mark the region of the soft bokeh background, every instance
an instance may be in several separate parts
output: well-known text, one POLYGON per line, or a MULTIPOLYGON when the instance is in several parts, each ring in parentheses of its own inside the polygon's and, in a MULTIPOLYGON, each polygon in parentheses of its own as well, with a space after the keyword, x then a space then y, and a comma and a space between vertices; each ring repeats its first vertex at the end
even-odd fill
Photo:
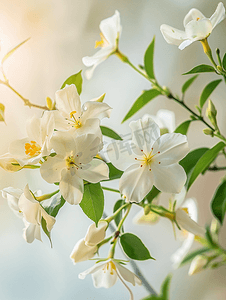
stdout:
MULTIPOLYGON (((180 75, 195 65, 208 62, 204 54, 200 43, 196 43, 182 51, 164 41, 159 30, 160 25, 164 23, 182 29, 183 18, 192 7, 199 8, 208 18, 215 11, 218 1, 196 0, 185 1, 181 0, 136 1, 126 0, 103 1, 99 0, 58 0, 40 1, 28 0, 21 1, 11 0, 1 0, 0 23, 1 56, 14 46, 30 36, 31 40, 21 47, 5 64, 6 72, 11 83, 22 95, 35 103, 44 104, 46 96, 54 98, 55 91, 59 88, 66 78, 84 68, 81 61, 83 56, 95 54, 94 46, 95 40, 99 40, 99 24, 101 20, 114 14, 115 9, 120 11, 123 30, 119 48, 136 64, 142 63, 144 53, 153 36, 156 35, 155 67, 157 77, 160 83, 167 86, 175 93, 180 94, 181 85, 188 78, 180 75)), ((0 300, 36 300, 113 299, 121 300, 128 299, 128 292, 119 281, 111 290, 93 288, 91 276, 83 280, 78 280, 78 274, 91 266, 93 262, 85 262, 74 266, 69 257, 76 241, 84 236, 87 228, 91 222, 82 212, 79 206, 73 207, 66 203, 58 215, 52 234, 54 248, 50 249, 48 240, 43 236, 43 243, 36 241, 30 245, 25 242, 22 237, 23 224, 9 209, 5 200, 0 199, 0 300)), ((131 105, 143 89, 149 88, 149 84, 139 75, 115 57, 111 57, 96 69, 93 79, 89 81, 84 79, 82 98, 83 102, 107 92, 105 100, 113 109, 111 118, 102 122, 122 134, 129 133, 128 122, 122 125, 121 121, 131 105)), ((138 226, 133 224, 132 219, 138 210, 134 207, 125 225, 126 230, 139 235, 157 260, 138 263, 144 274, 157 291, 166 275, 172 271, 170 257, 181 244, 180 240, 175 240, 171 224, 166 220, 162 220, 155 226, 138 226)), ((222 268, 188 277, 188 265, 174 272, 171 288, 171 300, 195 299, 202 300, 220 300, 226 298, 226 290, 225 283, 226 269, 222 268)), ((0 86, 0 100, 6 107, 6 125, 1 122, 1 140, 0 155, 6 152, 11 141, 26 136, 25 121, 34 114, 41 115, 41 111, 25 107, 20 99, 4 86, 0 86)), ((189 196, 195 197, 199 204, 199 223, 203 226, 211 221, 212 217, 209 205, 215 188, 224 173, 220 172, 216 174, 208 174, 198 179, 189 192, 189 196)), ((21 171, 11 175, 0 168, 0 189, 11 186, 23 189, 27 182, 32 190, 42 189, 44 193, 55 189, 41 178, 38 171, 21 171)), ((175 111, 177 125, 189 117, 188 113, 176 104, 162 97, 158 97, 135 115, 134 120, 146 113, 155 114, 161 107, 175 111)), ((188 136, 190 148, 214 145, 218 141, 202 134, 203 125, 196 121, 191 127, 188 136)), ((222 83, 211 96, 218 110, 220 128, 226 135, 226 118, 225 85, 222 83)), ((217 78, 213 75, 203 74, 193 85, 187 95, 186 101, 192 108, 196 104, 203 88, 210 81, 217 78)), ((226 30, 226 20, 215 28, 209 39, 212 49, 219 47, 223 54, 226 50, 225 34, 226 30)), ((110 214, 117 196, 106 193, 106 212, 110 214)), ((143 287, 132 288, 136 299, 144 297, 148 294, 143 287)), ((224 224, 221 236, 222 245, 226 246, 225 239, 226 230, 224 224)), ((101 251, 102 258, 106 255, 108 248, 101 251)), ((117 257, 124 258, 123 254, 119 251, 117 257)), ((117 188, 117 181, 110 185, 117 188)))

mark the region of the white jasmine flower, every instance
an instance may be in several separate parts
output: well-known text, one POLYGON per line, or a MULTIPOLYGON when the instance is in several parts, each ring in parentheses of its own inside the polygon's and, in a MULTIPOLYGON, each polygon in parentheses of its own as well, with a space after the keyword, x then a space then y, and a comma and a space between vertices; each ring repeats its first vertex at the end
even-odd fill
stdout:
POLYGON ((62 90, 58 90, 55 95, 56 102, 56 106, 58 110, 53 111, 56 127, 57 130, 73 130, 73 134, 80 135, 88 133, 93 133, 101 136, 100 125, 100 121, 105 117, 110 117, 111 107, 105 103, 100 102, 96 101, 87 101, 82 107, 81 104, 80 97, 74 84, 70 85, 66 85, 62 90))
POLYGON ((141 280, 133 273, 123 266, 120 263, 113 259, 109 259, 109 260, 102 262, 96 263, 94 266, 87 270, 79 274, 79 279, 84 279, 88 274, 92 274, 92 276, 94 287, 99 288, 101 287, 108 288, 112 287, 116 282, 118 277, 130 292, 131 299, 132 300, 134 299, 131 291, 127 285, 125 284, 124 280, 131 283, 134 287, 137 282, 138 286, 142 284, 141 280))
POLYGON ((97 245, 91 246, 87 246, 84 239, 80 239, 76 244, 71 253, 70 257, 74 263, 76 263, 88 260, 92 258, 94 256, 98 249, 97 245))
POLYGON ((185 29, 185 31, 178 30, 168 25, 163 24, 160 28, 164 38, 169 44, 173 44, 179 46, 179 49, 182 50, 191 44, 196 41, 200 41, 206 39, 210 35, 212 31, 225 17, 225 10, 224 6, 222 2, 220 2, 217 7, 215 12, 210 18, 206 18, 198 9, 192 8, 189 12, 185 17, 183 22, 185 29))
POLYGON ((86 76, 88 80, 92 77, 94 70, 97 66, 98 65, 105 60, 117 50, 118 46, 118 42, 121 32, 122 28, 120 22, 120 15, 118 11, 116 10, 114 15, 111 17, 101 21, 100 26, 100 31, 101 41, 96 42, 95 48, 97 47, 101 47, 101 49, 92 56, 91 57, 89 56, 83 57, 82 62, 83 60, 84 65, 88 67, 92 67, 90 70, 86 71, 86 76))
POLYGON ((55 222, 55 218, 49 215, 31 193, 29 189, 28 185, 25 186, 24 192, 20 197, 18 202, 18 206, 20 210, 21 210, 26 221, 35 225, 41 226, 41 219, 44 218, 46 222, 48 232, 49 231, 50 232, 55 222))
POLYGON ((202 255, 198 255, 192 260, 189 270, 188 275, 190 275, 190 276, 195 274, 203 270, 206 266, 208 262, 208 258, 206 256, 202 255))
POLYGON ((132 131, 132 141, 116 141, 108 146, 108 155, 111 162, 119 169, 125 171, 120 180, 119 185, 119 189, 122 194, 125 195, 128 201, 139 202, 148 194, 154 184, 160 191, 164 192, 179 193, 186 182, 186 174, 183 168, 177 163, 189 152, 187 140, 187 137, 183 135, 174 133, 168 133, 160 136, 160 130, 156 123, 151 118, 149 115, 145 115, 143 118, 137 121, 132 121, 129 125, 132 131))
POLYGON ((41 238, 41 227, 40 225, 27 222, 25 218, 23 218, 23 220, 25 227, 23 230, 23 238, 29 243, 31 243, 36 239, 40 241, 42 241, 41 238))
POLYGON ((94 246, 98 244, 102 241, 104 240, 106 232, 107 226, 108 228, 108 222, 104 220, 99 220, 97 228, 95 223, 91 224, 88 229, 86 235, 84 239, 86 245, 89 246, 94 246))
POLYGON ((102 180, 108 179, 109 170, 107 165, 102 161, 98 159, 93 159, 100 149, 101 145, 100 142, 100 138, 95 136, 94 134, 90 134, 74 137, 68 132, 56 132, 51 140, 51 144, 57 155, 53 157, 48 157, 46 161, 42 164, 40 169, 41 175, 47 182, 51 183, 60 182, 59 186, 61 194, 65 200, 71 204, 79 204, 82 200, 84 189, 83 180, 93 183, 96 183, 102 180))
POLYGON ((12 156, 18 161, 21 166, 23 166, 26 164, 34 164, 38 163, 40 159, 44 156, 49 155, 51 148, 50 150, 49 142, 54 130, 54 120, 53 115, 49 112, 45 112, 42 118, 38 118, 34 115, 27 123, 27 131, 28 137, 23 139, 17 140, 11 143, 9 147, 9 151, 12 156))

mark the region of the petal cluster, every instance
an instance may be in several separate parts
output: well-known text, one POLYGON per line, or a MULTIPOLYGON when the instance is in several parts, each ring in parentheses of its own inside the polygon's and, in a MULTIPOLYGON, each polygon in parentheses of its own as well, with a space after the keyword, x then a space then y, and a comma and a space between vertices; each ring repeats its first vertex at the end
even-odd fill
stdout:
POLYGON ((186 174, 183 168, 178 163, 188 152, 189 150, 186 136, 174 133, 168 133, 160 136, 160 129, 148 114, 141 119, 130 123, 130 127, 132 131, 132 141, 118 141, 109 145, 107 151, 110 161, 119 169, 124 171, 119 183, 119 189, 122 194, 126 196, 127 200, 133 202, 140 202, 148 193, 154 184, 160 191, 164 192, 179 193, 186 182, 186 174))
POLYGON ((225 17, 225 8, 222 2, 220 2, 217 7, 215 12, 210 18, 206 18, 198 9, 192 8, 189 12, 185 17, 183 22, 185 29, 184 31, 179 30, 168 25, 163 24, 160 28, 162 34, 167 43, 172 44, 179 46, 179 49, 182 50, 186 47, 193 43, 193 42, 202 40, 206 38, 210 35, 212 31, 225 17))

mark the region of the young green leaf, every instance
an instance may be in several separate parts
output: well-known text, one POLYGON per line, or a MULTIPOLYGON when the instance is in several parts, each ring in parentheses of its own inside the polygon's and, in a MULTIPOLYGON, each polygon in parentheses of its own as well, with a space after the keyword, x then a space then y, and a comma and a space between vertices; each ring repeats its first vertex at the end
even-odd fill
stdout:
POLYGON ((120 236, 120 242, 124 251, 129 258, 136 260, 142 260, 153 259, 150 254, 149 251, 143 243, 136 235, 129 233, 125 233, 120 236))
POLYGON ((181 266, 185 265, 187 263, 191 262, 195 256, 205 253, 211 250, 208 248, 201 248, 203 249, 199 249, 194 251, 186 256, 182 261, 180 265, 181 266))
POLYGON ((154 36, 152 41, 148 47, 145 53, 144 58, 144 66, 147 74, 151 79, 155 79, 154 70, 154 54, 155 40, 155 36, 154 36))
POLYGON ((172 275, 171 274, 167 276, 161 286, 161 294, 162 300, 169 300, 169 290, 172 277, 172 275))
POLYGON ((209 83, 204 89, 200 97, 199 103, 200 101, 200 107, 202 108, 209 97, 214 90, 222 80, 223 79, 218 79, 220 80, 216 80, 209 83))
POLYGON ((121 136, 119 135, 113 130, 105 126, 100 126, 100 127, 102 134, 106 136, 115 140, 122 140, 121 136))
POLYGON ((41 221, 41 225, 44 232, 48 238, 50 242, 51 246, 51 249, 53 247, 52 243, 51 236, 50 232, 48 231, 46 222, 44 218, 42 218, 41 221))
POLYGON ((186 81, 182 87, 182 93, 184 94, 186 91, 194 81, 199 75, 196 75, 192 77, 186 81))
POLYGON ((30 39, 31 38, 28 38, 22 42, 6 53, 1 62, 2 65, 16 50, 30 39))
POLYGON ((74 84, 76 87, 79 95, 81 94, 82 90, 82 86, 83 80, 81 74, 82 70, 77 73, 73 75, 72 75, 68 78, 66 80, 61 87, 62 90, 66 85, 69 85, 74 84))
POLYGON ((102 182, 104 181, 108 181, 117 179, 121 178, 121 177, 123 173, 123 171, 119 170, 111 163, 107 163, 107 164, 109 168, 109 179, 105 180, 102 180, 102 182))
POLYGON ((5 122, 4 114, 5 112, 5 107, 1 102, 0 104, 0 123, 1 121, 5 122))
POLYGON ((80 204, 80 206, 85 214, 92 220, 97 224, 101 217, 102 217, 104 206, 104 195, 100 183, 95 183, 97 184, 85 184, 84 187, 84 191, 83 198, 80 204))
POLYGON ((53 197, 47 200, 41 202, 42 207, 43 207, 48 214, 54 217, 56 217, 56 216, 61 208, 65 203, 65 201, 63 197, 58 194, 53 197))
POLYGON ((215 72, 215 70, 212 66, 203 64, 198 66, 197 66, 192 69, 191 70, 187 72, 182 74, 183 75, 193 74, 197 73, 210 72, 215 72))
POLYGON ((176 133, 180 133, 184 135, 186 135, 189 128, 191 122, 193 121, 190 120, 188 120, 182 123, 176 128, 174 132, 176 133))
MULTIPOLYGON (((121 199, 119 199, 115 204, 113 210, 113 212, 117 211, 121 206, 125 204, 125 201, 121 199)), ((122 211, 120 211, 117 215, 114 220, 116 225, 117 226, 118 226, 120 221, 122 217, 122 211)))
POLYGON ((220 151, 225 147, 225 143, 224 142, 220 142, 217 144, 212 148, 206 151, 203 156, 199 159, 194 168, 192 172, 188 182, 187 189, 188 190, 196 179, 200 173, 202 173, 214 160, 217 156, 220 151))
POLYGON ((215 216, 219 221, 221 224, 222 226, 226 211, 226 181, 224 180, 217 188, 213 197, 211 204, 212 211, 215 216))
POLYGON ((225 52, 222 62, 223 67, 226 71, 226 54, 225 52))
POLYGON ((131 117, 139 110, 149 102, 156 97, 162 93, 155 89, 151 89, 151 90, 144 91, 140 97, 136 100, 127 114, 124 118, 122 122, 122 123, 124 122, 131 117))

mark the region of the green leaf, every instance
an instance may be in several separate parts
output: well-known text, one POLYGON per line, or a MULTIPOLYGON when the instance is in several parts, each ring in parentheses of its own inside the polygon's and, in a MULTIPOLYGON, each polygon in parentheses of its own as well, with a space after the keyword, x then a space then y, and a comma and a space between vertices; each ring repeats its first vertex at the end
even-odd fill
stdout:
POLYGON ((193 120, 188 120, 182 123, 176 128, 174 132, 176 133, 180 133, 184 135, 186 135, 189 128, 190 124, 192 121, 193 120))
POLYGON ((170 275, 168 275, 164 281, 161 286, 161 293, 162 295, 161 294, 162 299, 167 300, 169 300, 169 290, 172 277, 171 273, 170 275))
POLYGON ((96 223, 97 226, 98 222, 102 216, 104 207, 104 195, 100 183, 95 183, 97 184, 85 184, 84 187, 84 192, 82 200, 80 204, 80 206, 85 214, 92 220, 96 223))
POLYGON ((180 265, 181 266, 186 265, 184 264, 190 263, 193 259, 194 258, 198 255, 202 254, 209 251, 211 249, 207 248, 201 248, 203 249, 199 249, 195 251, 194 251, 186 256, 182 261, 180 265))
POLYGON ((162 93, 155 89, 151 89, 151 90, 144 91, 140 97, 136 100, 127 114, 124 118, 122 122, 122 123, 124 122, 131 117, 139 110, 144 106, 150 101, 162 93))
POLYGON ((0 104, 0 123, 1 121, 5 122, 4 114, 5 112, 5 107, 1 102, 0 104))
POLYGON ((109 128, 104 126, 100 126, 102 134, 106 136, 115 140, 122 140, 122 138, 113 130, 109 128))
POLYGON ((204 89, 200 97, 199 103, 200 101, 200 107, 202 108, 209 97, 214 90, 222 80, 223 79, 218 79, 220 80, 216 80, 209 83, 204 89))
POLYGON ((154 54, 155 40, 155 36, 154 36, 152 41, 148 47, 145 53, 144 58, 144 66, 147 74, 151 79, 155 79, 154 70, 154 54))
POLYGON ((226 181, 223 181, 217 188, 213 197, 211 204, 212 211, 215 216, 219 221, 221 224, 222 226, 226 211, 226 181))
MULTIPOLYGON (((125 201, 121 199, 119 199, 115 204, 113 210, 113 212, 117 211, 119 208, 125 204, 125 201)), ((116 225, 117 227, 122 217, 122 211, 120 211, 117 215, 114 220, 116 225)))
POLYGON ((66 202, 63 197, 58 194, 51 198, 47 200, 41 202, 42 207, 43 207, 48 214, 54 217, 57 215, 60 209, 65 203, 66 202))
POLYGON ((153 186, 150 192, 146 195, 146 199, 147 199, 150 204, 153 200, 155 198, 159 195, 160 191, 154 186, 153 186))
POLYGON ((217 156, 220 151, 225 147, 225 143, 224 142, 220 142, 217 144, 212 148, 206 151, 203 155, 198 161, 195 166, 189 179, 188 185, 187 186, 187 190, 189 189, 200 173, 202 173, 214 160, 217 156))
POLYGON ((187 175, 187 180, 186 185, 185 183, 186 188, 193 170, 195 166, 198 161, 204 154, 209 148, 197 148, 188 153, 180 162, 180 164, 184 169, 187 175))
POLYGON ((107 164, 109 168, 109 179, 105 180, 102 180, 102 182, 104 181, 108 181, 117 179, 121 178, 121 177, 123 173, 123 171, 119 170, 111 163, 107 163, 107 164))
POLYGON ((197 73, 211 72, 215 72, 215 70, 212 66, 203 64, 198 66, 197 66, 192 69, 188 72, 181 74, 184 75, 185 75, 197 73))
POLYGON ((150 295, 152 296, 148 296, 144 298, 141 299, 143 300, 164 300, 162 298, 154 295, 150 295))
POLYGON ((223 67, 226 71, 226 54, 225 52, 222 62, 223 67))
POLYGON ((16 46, 8 52, 6 54, 3 58, 1 62, 2 65, 16 50, 30 39, 31 38, 29 38, 25 40, 16 46))
POLYGON ((120 241, 123 249, 127 256, 132 259, 137 260, 142 260, 153 259, 150 254, 148 249, 147 249, 143 243, 136 235, 129 233, 125 233, 120 236, 120 241))
POLYGON ((192 77, 186 81, 182 87, 182 93, 184 94, 186 91, 198 76, 199 75, 196 75, 192 77))
POLYGON ((44 218, 42 218, 41 221, 41 225, 44 232, 48 238, 50 242, 51 245, 51 249, 53 247, 52 243, 51 236, 50 232, 47 230, 47 226, 46 222, 44 218))
POLYGON ((66 80, 61 87, 62 90, 66 85, 69 85, 74 84, 76 86, 78 94, 80 95, 82 91, 82 86, 83 80, 81 74, 82 70, 77 73, 73 75, 72 75, 68 78, 66 80))

